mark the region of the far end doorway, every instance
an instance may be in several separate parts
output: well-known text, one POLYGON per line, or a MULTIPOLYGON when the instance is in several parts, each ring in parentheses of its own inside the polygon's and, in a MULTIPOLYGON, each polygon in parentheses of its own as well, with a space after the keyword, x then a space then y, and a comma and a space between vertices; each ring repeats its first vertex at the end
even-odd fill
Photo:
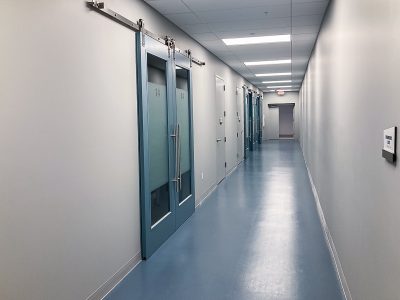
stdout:
POLYGON ((294 110, 294 105, 280 105, 279 108, 279 138, 282 139, 288 138, 290 139, 294 137, 294 118, 293 114, 294 110))
POLYGON ((294 131, 294 103, 285 103, 283 104, 268 104, 268 109, 266 113, 266 139, 270 140, 279 139, 293 139, 295 136, 294 131))

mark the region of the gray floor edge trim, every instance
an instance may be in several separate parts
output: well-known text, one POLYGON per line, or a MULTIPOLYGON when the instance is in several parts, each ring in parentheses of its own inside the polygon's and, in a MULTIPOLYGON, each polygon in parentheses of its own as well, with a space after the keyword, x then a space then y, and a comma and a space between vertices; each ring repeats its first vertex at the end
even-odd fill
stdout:
POLYGON ((314 199, 316 204, 317 210, 321 223, 324 233, 325 239, 329 249, 330 254, 332 258, 337 276, 339 281, 343 296, 347 300, 352 300, 352 298, 343 269, 342 268, 340 260, 329 229, 325 219, 324 213, 321 206, 319 196, 314 183, 310 170, 304 156, 303 150, 302 152, 304 161, 308 174, 309 179, 314 196, 314 199))
POLYGON ((87 296, 86 300, 101 300, 105 298, 112 290, 118 286, 120 282, 122 282, 137 265, 142 261, 141 256, 141 251, 132 258, 122 267, 110 278, 101 286, 94 292, 88 297, 87 296))
POLYGON ((196 209, 200 207, 200 206, 204 204, 205 200, 207 200, 207 199, 216 189, 218 185, 219 184, 213 184, 206 192, 201 195, 200 199, 201 199, 196 205, 195 207, 196 209))
MULTIPOLYGON (((204 193, 200 197, 201 200, 197 203, 195 207, 196 209, 201 206, 208 197, 215 191, 219 184, 217 183, 215 184, 214 184, 204 193)), ((226 175, 225 177, 221 182, 225 180, 225 179, 233 174, 237 169, 245 160, 246 159, 243 159, 237 163, 226 175)))
POLYGON ((235 172, 238 166, 239 165, 236 165, 230 169, 226 174, 226 175, 225 179, 231 175, 235 172))

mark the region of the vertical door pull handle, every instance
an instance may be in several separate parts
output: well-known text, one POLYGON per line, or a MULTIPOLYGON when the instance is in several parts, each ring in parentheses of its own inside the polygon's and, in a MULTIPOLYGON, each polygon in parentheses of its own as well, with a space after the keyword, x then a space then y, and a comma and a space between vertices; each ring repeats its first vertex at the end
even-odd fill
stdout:
POLYGON ((177 128, 175 128, 170 136, 173 138, 174 138, 174 142, 175 158, 175 175, 174 179, 171 180, 174 182, 175 182, 175 189, 177 193, 178 191, 178 158, 178 132, 177 128))
POLYGON ((181 163, 181 148, 180 131, 180 125, 178 122, 177 127, 177 133, 178 153, 177 161, 178 165, 178 183, 179 187, 178 190, 179 192, 182 188, 181 163))

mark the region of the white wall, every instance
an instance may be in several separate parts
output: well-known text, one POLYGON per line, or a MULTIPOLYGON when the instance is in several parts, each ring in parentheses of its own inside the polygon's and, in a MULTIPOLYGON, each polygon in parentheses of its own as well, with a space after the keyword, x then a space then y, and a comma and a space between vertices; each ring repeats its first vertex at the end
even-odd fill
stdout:
MULTIPOLYGON (((279 96, 275 93, 264 93, 263 109, 264 113, 265 121, 265 126, 268 126, 269 121, 271 120, 270 115, 270 109, 267 104, 282 104, 291 103, 295 104, 294 109, 294 139, 298 139, 300 134, 299 119, 299 114, 300 110, 299 103, 299 92, 286 92, 284 96, 279 96)), ((270 139, 270 135, 264 133, 263 138, 265 140, 270 139)), ((264 132, 266 133, 268 132, 266 128, 264 128, 264 132)), ((275 125, 279 127, 279 124, 275 125)))
POLYGON ((400 258, 399 218, 400 204, 400 168, 389 164, 380 156, 383 145, 383 129, 400 124, 400 102, 398 97, 400 58, 400 31, 400 2, 392 0, 334 0, 330 6, 314 51, 301 91, 301 145, 319 195, 322 207, 352 295, 354 300, 393 300, 399 298, 400 258))
MULTIPOLYGON (((139 254, 140 248, 138 149, 136 95, 135 37, 132 31, 86 8, 84 1, 56 0, 20 1, 2 0, 0 4, 0 37, 1 41, 0 76, 0 300, 85 299, 116 272, 139 254)), ((207 62, 205 67, 194 66, 193 71, 196 196, 199 201, 216 181, 215 124, 209 121, 214 113, 215 75, 223 77, 227 85, 227 116, 234 115, 235 89, 245 83, 243 79, 220 61, 139 0, 109 0, 105 4, 134 21, 142 17, 148 29, 163 35, 167 34, 175 37, 180 48, 191 48, 195 56, 207 62), (199 175, 204 171, 204 181, 199 175)), ((228 151, 228 166, 232 167, 236 162, 236 151, 228 151)), ((227 146, 236 148, 236 144, 230 143, 229 132, 227 146)), ((229 129, 236 133, 236 127, 229 129)))

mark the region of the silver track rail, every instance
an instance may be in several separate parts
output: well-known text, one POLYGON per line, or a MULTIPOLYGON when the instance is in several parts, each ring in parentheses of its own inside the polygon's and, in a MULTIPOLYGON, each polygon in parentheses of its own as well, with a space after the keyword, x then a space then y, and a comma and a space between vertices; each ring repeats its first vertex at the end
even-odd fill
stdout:
POLYGON ((92 1, 85 2, 89 8, 130 29, 136 32, 141 32, 144 34, 149 36, 163 44, 167 45, 172 48, 177 52, 190 58, 192 62, 200 66, 204 66, 206 63, 196 58, 191 55, 191 50, 181 50, 175 47, 175 41, 169 37, 161 37, 149 31, 144 28, 144 23, 142 19, 136 22, 130 20, 116 12, 108 8, 106 8, 104 2, 92 1))

